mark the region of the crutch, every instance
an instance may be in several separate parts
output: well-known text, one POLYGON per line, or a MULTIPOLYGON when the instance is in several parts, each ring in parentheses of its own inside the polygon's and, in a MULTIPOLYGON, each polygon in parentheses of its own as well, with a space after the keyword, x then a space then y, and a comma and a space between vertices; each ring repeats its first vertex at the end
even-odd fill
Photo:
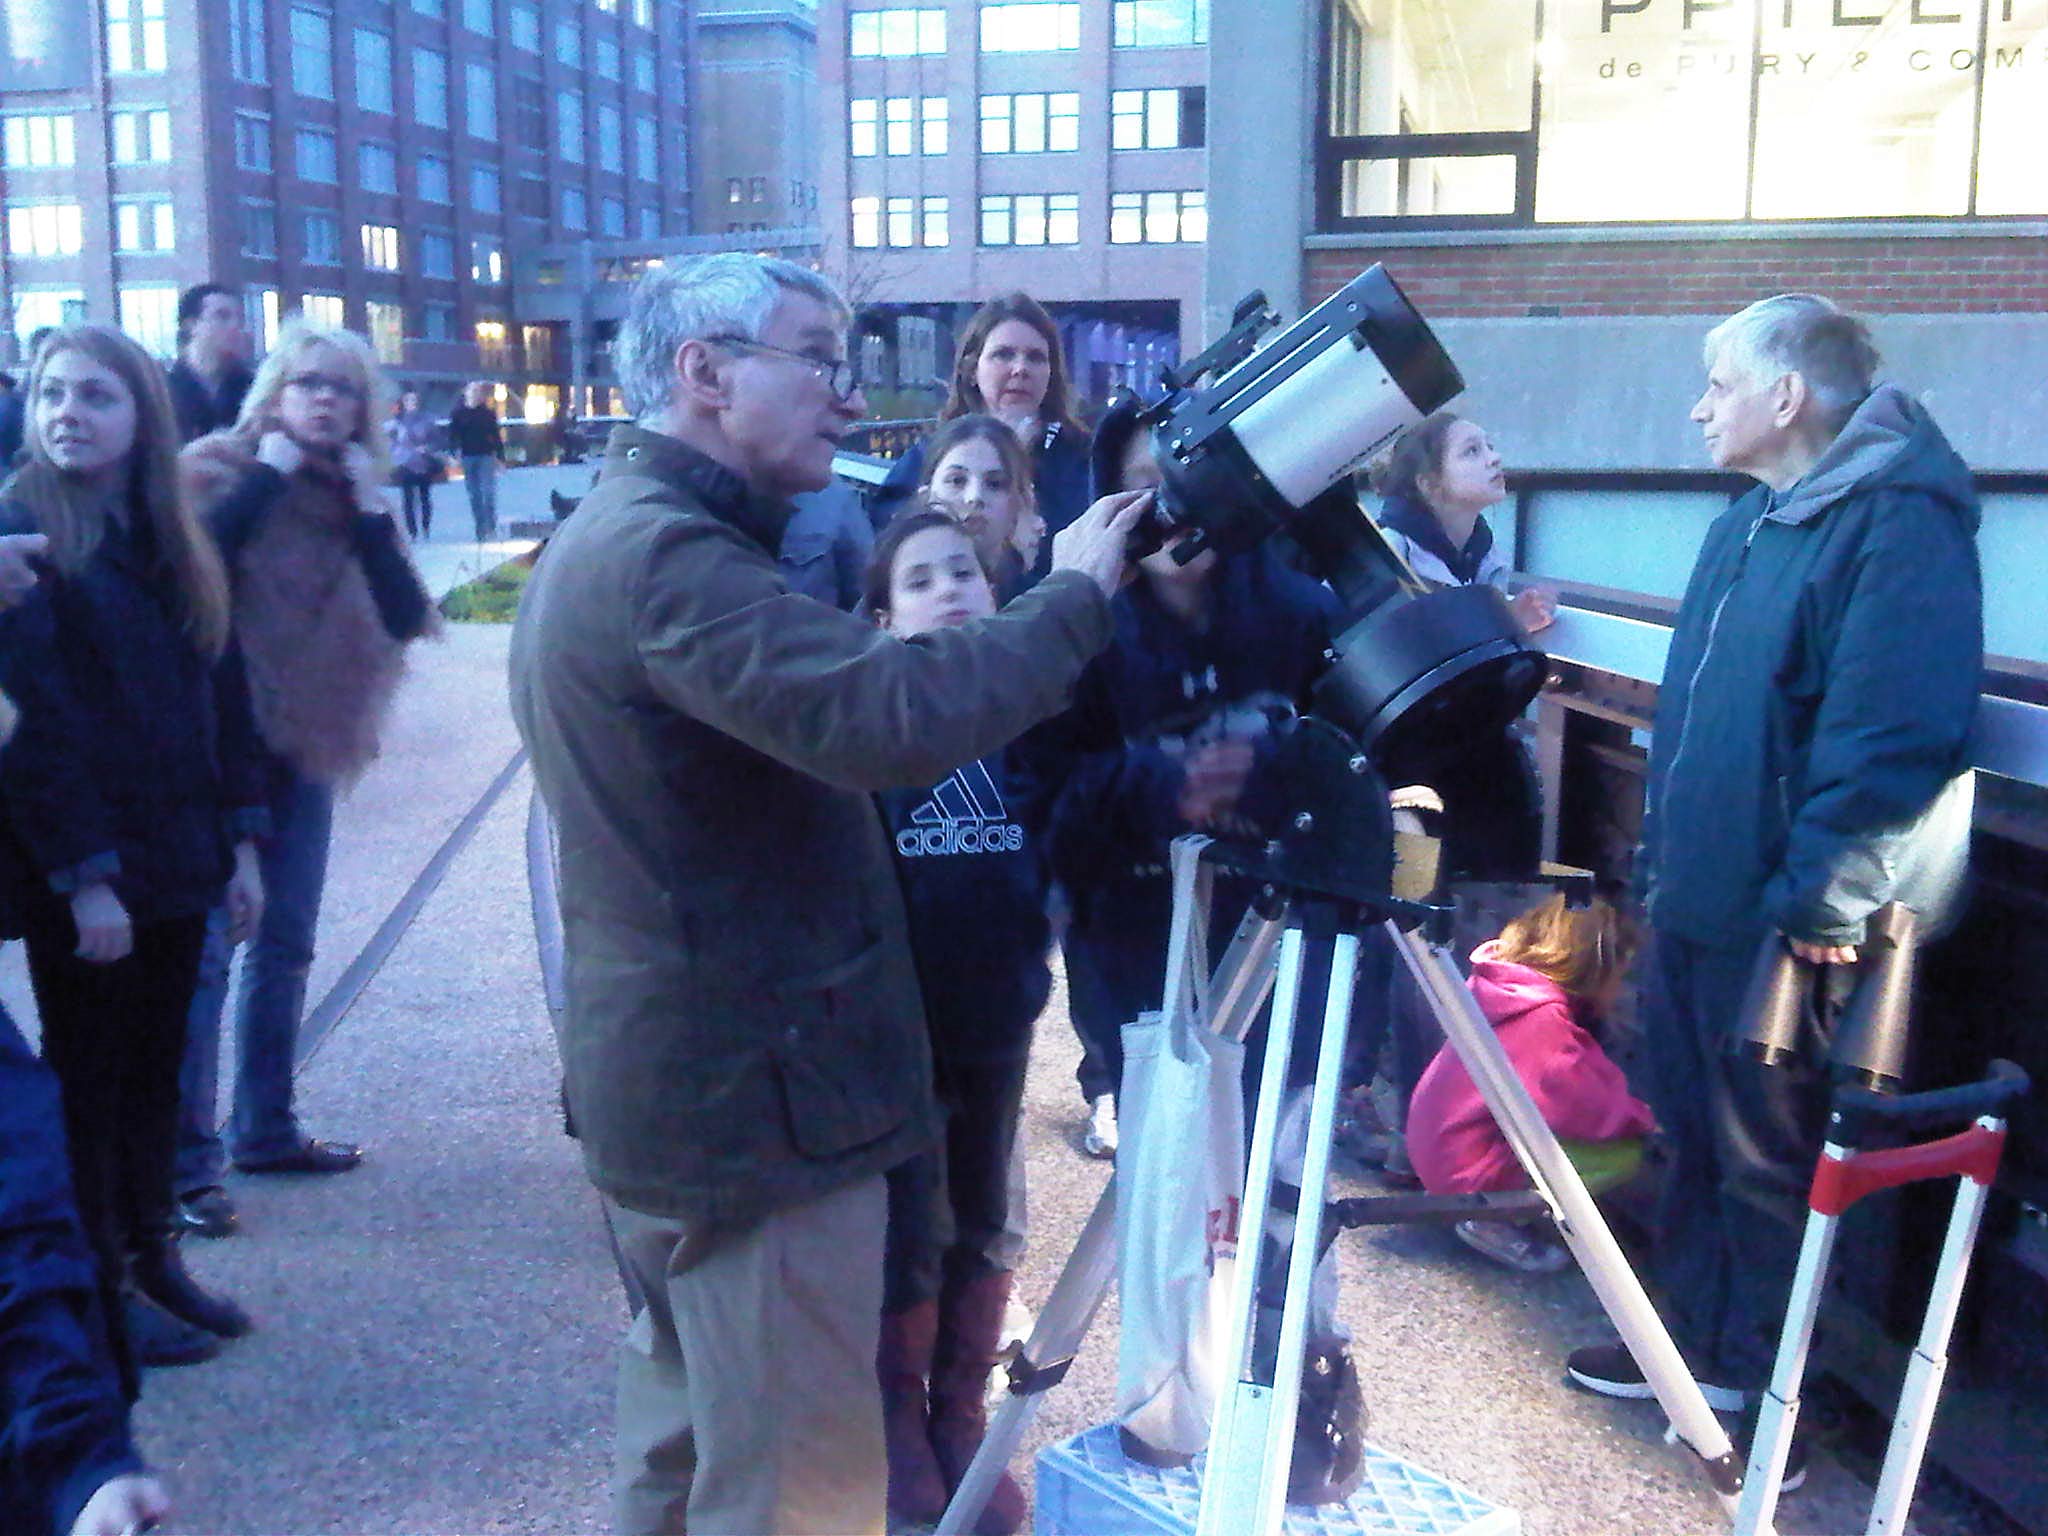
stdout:
POLYGON ((1857 1201, 1876 1191, 1954 1175, 1961 1179, 1921 1332, 1907 1370, 1867 1529, 1868 1536, 1901 1536, 1946 1371, 1948 1347, 1988 1192, 1997 1174, 2005 1138, 2004 1106, 2028 1092, 2029 1078, 2017 1065, 1999 1059, 1980 1083, 1897 1097, 1844 1087, 1836 1097, 1809 1198, 1810 1209, 1770 1386, 1761 1404, 1752 1455, 1735 1523, 1736 1536, 1768 1536, 1772 1524, 1799 1408, 1799 1393, 1840 1217, 1857 1201), (1974 1120, 1968 1129, 1939 1139, 1882 1150, 1860 1150, 1877 1130, 1946 1124, 1974 1120))

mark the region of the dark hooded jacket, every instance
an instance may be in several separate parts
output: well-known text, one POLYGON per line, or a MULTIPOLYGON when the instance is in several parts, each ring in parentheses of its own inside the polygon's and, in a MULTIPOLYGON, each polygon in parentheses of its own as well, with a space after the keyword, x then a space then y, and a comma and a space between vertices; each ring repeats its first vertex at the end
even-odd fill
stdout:
POLYGON ((1859 944, 1870 912, 1897 898, 1937 931, 1954 916, 1965 870, 1974 786, 1965 755, 1979 697, 1982 648, 1981 580, 1975 538, 1980 515, 1970 473, 1928 414, 1904 391, 1884 385, 1865 399, 1809 474, 1780 496, 1758 486, 1712 525, 1694 569, 1669 650, 1650 759, 1644 850, 1648 907, 1657 930, 1700 943, 1750 948, 1769 927, 1818 944, 1859 944))

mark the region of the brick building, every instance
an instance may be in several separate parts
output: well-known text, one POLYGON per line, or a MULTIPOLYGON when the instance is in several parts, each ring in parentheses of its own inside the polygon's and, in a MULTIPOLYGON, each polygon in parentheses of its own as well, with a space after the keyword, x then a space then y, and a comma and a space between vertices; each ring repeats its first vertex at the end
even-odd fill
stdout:
MULTIPOLYGON (((550 416, 574 371, 557 325, 520 316, 512 299, 513 257, 540 248, 595 243, 649 250, 692 233, 692 189, 719 171, 699 166, 690 118, 694 55, 719 62, 748 27, 727 17, 715 41, 699 37, 699 10, 676 0, 10 0, 0 11, 0 193, 5 199, 6 258, 0 288, 13 357, 33 328, 76 316, 116 322, 159 353, 171 350, 177 290, 207 277, 242 285, 260 335, 299 308, 363 331, 398 374, 444 405, 462 378, 499 380, 511 415, 550 416)), ((748 172, 787 187, 778 157, 808 137, 785 124, 767 135, 750 122, 748 172)))
POLYGON ((921 5, 826 0, 819 11, 819 66, 822 121, 820 183, 827 268, 862 308, 864 371, 879 409, 928 410, 950 368, 958 326, 988 296, 1020 288, 1049 305, 1061 325, 1078 388, 1096 400, 1128 376, 1153 376, 1194 332, 1207 227, 1204 154, 1209 86, 1209 0, 1055 0, 1055 4, 940 0, 921 5))
POLYGON ((2048 578, 2048 414, 2039 407, 2048 373, 2048 89, 2048 6, 2036 0, 1774 0, 1758 6, 1663 0, 1300 0, 1288 6, 1218 8, 1212 50, 1271 63, 1211 95, 1208 182, 1213 214, 1204 287, 1205 330, 1215 332, 1240 294, 1260 286, 1291 311, 1319 300, 1374 260, 1391 270, 1452 350, 1470 386, 1460 408, 1494 432, 1519 490, 1499 525, 1526 570, 1675 596, 1700 531, 1725 500, 1686 415, 1700 388, 1699 341, 1711 322, 1770 292, 1821 291, 1870 318, 1893 375, 1924 394, 1984 484, 1988 629, 1993 651, 2048 660, 2048 624, 2034 595, 2048 578))

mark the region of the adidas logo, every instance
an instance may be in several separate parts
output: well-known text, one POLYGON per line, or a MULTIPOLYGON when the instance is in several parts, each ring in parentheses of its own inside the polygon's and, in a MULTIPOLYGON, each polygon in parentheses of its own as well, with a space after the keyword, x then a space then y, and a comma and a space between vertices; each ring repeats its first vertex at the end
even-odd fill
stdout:
POLYGON ((911 823, 896 836, 897 853, 906 858, 972 854, 995 854, 1020 851, 1024 844, 1023 829, 1011 820, 995 782, 981 762, 961 768, 934 790, 929 800, 912 812, 911 823))

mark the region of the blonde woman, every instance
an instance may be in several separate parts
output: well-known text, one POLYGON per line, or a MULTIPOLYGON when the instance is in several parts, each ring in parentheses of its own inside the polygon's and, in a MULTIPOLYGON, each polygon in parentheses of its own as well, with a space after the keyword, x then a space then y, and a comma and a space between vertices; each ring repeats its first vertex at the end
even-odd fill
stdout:
POLYGON ((210 942, 193 1013, 179 1173, 182 1213, 189 1229, 223 1237, 235 1226, 234 1210, 220 1184, 225 1151, 245 1173, 345 1172, 361 1159, 358 1146, 308 1138, 293 1112, 293 1064, 326 872, 335 789, 357 778, 374 758, 407 643, 434 628, 435 617, 382 495, 389 472, 385 420, 392 393, 366 341, 353 333, 295 322, 258 369, 235 425, 189 444, 179 466, 192 505, 209 521, 227 566, 235 640, 246 659, 254 724, 271 761, 267 800, 272 832, 262 848, 262 873, 271 898, 244 963, 237 1013, 237 1067, 227 1148, 213 1129, 220 1028, 226 993, 227 948, 210 942))
POLYGON ((75 1192, 130 1363, 179 1364, 207 1358, 251 1325, 239 1307, 196 1286, 181 1264, 172 1183, 178 1131, 180 1061, 210 912, 220 908, 228 943, 254 929, 263 905, 254 838, 262 829, 260 757, 230 636, 227 584, 215 549, 176 491, 176 424, 160 369, 131 341, 109 328, 77 325, 57 331, 39 352, 29 388, 25 463, 0 494, 0 534, 40 534, 47 542, 34 587, 0 619, 0 686, 22 705, 19 732, 0 761, 0 913, 25 941, 46 1058, 61 1084, 75 1192))

